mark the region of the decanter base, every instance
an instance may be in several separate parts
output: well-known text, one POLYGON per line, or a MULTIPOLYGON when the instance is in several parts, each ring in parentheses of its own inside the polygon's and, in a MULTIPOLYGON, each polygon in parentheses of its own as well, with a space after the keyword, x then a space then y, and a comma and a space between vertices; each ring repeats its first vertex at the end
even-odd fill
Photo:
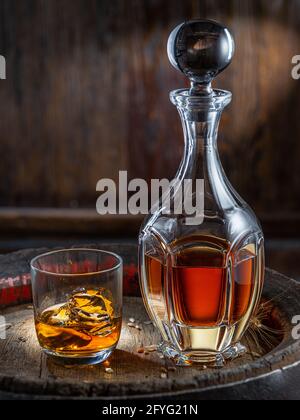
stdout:
POLYGON ((187 366, 198 365, 204 369, 208 367, 220 368, 224 367, 227 361, 230 361, 235 359, 246 353, 247 351, 246 347, 239 343, 235 345, 228 348, 223 352, 216 353, 203 351, 183 352, 178 351, 175 347, 171 344, 167 342, 162 342, 158 348, 158 351, 171 360, 178 366, 187 366))

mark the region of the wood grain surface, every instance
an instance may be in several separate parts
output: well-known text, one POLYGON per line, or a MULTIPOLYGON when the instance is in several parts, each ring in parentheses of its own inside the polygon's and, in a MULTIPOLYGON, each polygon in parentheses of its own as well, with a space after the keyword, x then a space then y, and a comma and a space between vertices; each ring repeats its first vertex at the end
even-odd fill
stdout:
POLYGON ((7 59, 7 80, 0 82, 0 179, 0 206, 56 207, 75 208, 94 207, 96 200, 96 182, 101 178, 117 179, 119 170, 129 170, 129 177, 157 178, 174 176, 182 154, 183 142, 180 123, 176 111, 169 101, 169 91, 186 85, 185 80, 169 64, 166 53, 166 43, 169 32, 178 23, 188 18, 207 17, 222 21, 232 29, 238 43, 234 63, 217 82, 217 86, 234 91, 233 105, 224 113, 219 142, 222 160, 232 183, 258 213, 272 216, 287 214, 288 218, 300 212, 299 188, 300 122, 299 116, 300 82, 291 79, 292 57, 300 52, 300 0, 200 0, 55 0, 2 0, 0 4, 0 51, 7 59))
MULTIPOLYGON (((282 392, 287 392, 292 382, 284 384, 284 373, 295 368, 300 359, 300 342, 292 339, 290 319, 299 308, 300 285, 277 273, 268 271, 264 295, 266 299, 271 300, 273 308, 264 322, 282 331, 271 347, 263 346, 264 341, 260 341, 260 347, 250 346, 251 352, 228 364, 223 370, 205 369, 196 367, 169 369, 173 363, 160 357, 159 353, 154 352, 147 355, 138 353, 139 348, 159 343, 159 335, 152 325, 145 325, 148 320, 141 298, 125 298, 122 336, 118 348, 109 361, 112 373, 108 374, 103 365, 91 367, 64 367, 56 364, 41 353, 34 329, 32 306, 24 305, 1 310, 1 315, 5 316, 8 327, 6 340, 0 340, 0 393, 8 393, 25 397, 30 395, 39 398, 60 397, 75 398, 112 398, 119 399, 137 396, 144 398, 154 395, 168 396, 189 393, 189 395, 216 387, 233 385, 242 381, 246 384, 262 377, 275 375, 274 386, 278 380, 278 372, 282 372, 281 380, 282 392), (127 323, 131 317, 135 317, 135 322, 141 326, 141 330, 130 328, 127 323), (161 372, 167 372, 167 378, 161 378, 161 372)), ((293 385, 299 387, 299 376, 294 372, 293 385)), ((245 336, 245 344, 249 345, 249 336, 245 336)))
MULTIPOLYGON (((137 352, 141 347, 159 344, 160 337, 153 325, 149 326, 142 323, 149 320, 145 312, 141 299, 127 298, 124 303, 125 314, 120 342, 118 349, 110 359, 110 366, 113 370, 113 374, 107 374, 103 365, 88 367, 76 367, 68 368, 58 365, 41 353, 37 340, 34 325, 32 308, 25 305, 4 311, 7 323, 13 325, 8 331, 8 340, 0 342, 0 358, 1 362, 0 375, 0 391, 1 389, 1 377, 12 377, 16 375, 20 381, 25 380, 29 383, 42 381, 46 384, 58 380, 57 386, 66 382, 80 387, 84 384, 92 384, 96 382, 110 389, 116 383, 121 389, 123 385, 127 385, 128 391, 136 389, 136 384, 157 381, 157 387, 165 387, 161 378, 161 369, 174 366, 171 362, 161 359, 159 353, 153 352, 146 356, 137 352), (132 316, 142 327, 142 331, 126 326, 132 316)), ((192 381, 194 376, 202 372, 201 368, 177 368, 175 372, 168 372, 169 379, 180 379, 183 375, 187 382, 192 381)), ((252 360, 251 356, 247 356, 241 360, 236 361, 234 365, 244 364, 252 360)))

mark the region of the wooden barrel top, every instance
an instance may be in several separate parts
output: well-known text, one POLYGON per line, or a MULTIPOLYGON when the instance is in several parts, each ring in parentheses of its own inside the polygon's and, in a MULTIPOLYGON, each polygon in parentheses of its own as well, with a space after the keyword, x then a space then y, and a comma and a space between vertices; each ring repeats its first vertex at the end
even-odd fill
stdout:
POLYGON ((299 388, 300 384, 300 341, 293 340, 291 332, 293 327, 291 321, 296 314, 300 314, 300 284, 273 271, 267 270, 264 299, 270 302, 268 314, 263 322, 268 326, 277 330, 277 335, 258 336, 259 346, 252 342, 248 333, 245 344, 250 344, 251 351, 244 356, 230 363, 220 370, 195 367, 179 368, 174 369, 172 362, 162 358, 158 352, 138 353, 138 349, 158 344, 160 339, 159 335, 149 320, 140 297, 125 297, 123 327, 121 339, 118 348, 109 361, 113 373, 107 373, 104 365, 89 367, 64 367, 56 364, 41 352, 35 335, 32 306, 27 303, 7 307, 0 311, 0 315, 5 316, 7 325, 7 338, 0 341, 0 398, 71 398, 119 399, 148 398, 159 395, 163 398, 230 399, 248 398, 253 399, 276 399, 300 398, 299 388), (133 328, 127 325, 130 318, 134 318, 140 329, 133 328), (162 373, 167 373, 167 377, 162 377, 162 373))

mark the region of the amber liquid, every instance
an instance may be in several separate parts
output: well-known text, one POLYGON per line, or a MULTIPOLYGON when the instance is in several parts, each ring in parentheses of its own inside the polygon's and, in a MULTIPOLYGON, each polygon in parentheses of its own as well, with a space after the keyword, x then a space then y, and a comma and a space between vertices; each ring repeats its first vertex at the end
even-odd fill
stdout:
POLYGON ((233 266, 229 268, 229 246, 223 241, 204 238, 198 239, 198 244, 190 247, 184 248, 173 256, 168 276, 166 264, 162 263, 158 257, 146 255, 146 265, 149 296, 156 313, 163 313, 167 309, 164 304, 163 291, 167 280, 169 285, 169 294, 172 306, 172 310, 177 323, 192 327, 215 327, 225 322, 232 324, 242 319, 253 303, 254 296, 255 268, 256 256, 248 250, 243 250, 240 256, 243 260, 235 262, 235 255, 230 255, 233 266))
POLYGON ((43 348, 59 355, 78 355, 82 356, 94 354, 103 350, 112 348, 116 345, 120 337, 121 325, 121 318, 114 317, 114 315, 111 302, 103 290, 89 290, 83 293, 74 293, 67 302, 49 308, 43 312, 37 317, 36 324, 36 329, 39 341, 43 348))

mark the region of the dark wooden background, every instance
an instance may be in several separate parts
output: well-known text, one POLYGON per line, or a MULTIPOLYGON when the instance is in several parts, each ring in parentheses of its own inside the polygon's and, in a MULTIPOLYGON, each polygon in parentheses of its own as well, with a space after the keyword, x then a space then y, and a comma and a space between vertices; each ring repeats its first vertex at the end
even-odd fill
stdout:
POLYGON ((234 91, 233 105, 224 113, 219 142, 222 160, 231 182, 261 218, 266 232, 271 237, 300 237, 300 82, 291 79, 292 57, 300 52, 300 0, 17 0, 0 0, 0 53, 7 58, 7 81, 0 81, 0 233, 18 235, 69 232, 84 234, 117 232, 121 235, 135 235, 140 220, 110 220, 98 218, 95 211, 97 181, 102 177, 117 179, 119 170, 128 170, 130 177, 154 178, 174 176, 179 163, 183 145, 181 127, 176 110, 169 102, 169 91, 186 85, 186 81, 169 64, 166 53, 166 44, 169 33, 177 23, 189 18, 206 17, 222 21, 232 29, 236 37, 237 51, 233 65, 217 80, 217 86, 234 91))

